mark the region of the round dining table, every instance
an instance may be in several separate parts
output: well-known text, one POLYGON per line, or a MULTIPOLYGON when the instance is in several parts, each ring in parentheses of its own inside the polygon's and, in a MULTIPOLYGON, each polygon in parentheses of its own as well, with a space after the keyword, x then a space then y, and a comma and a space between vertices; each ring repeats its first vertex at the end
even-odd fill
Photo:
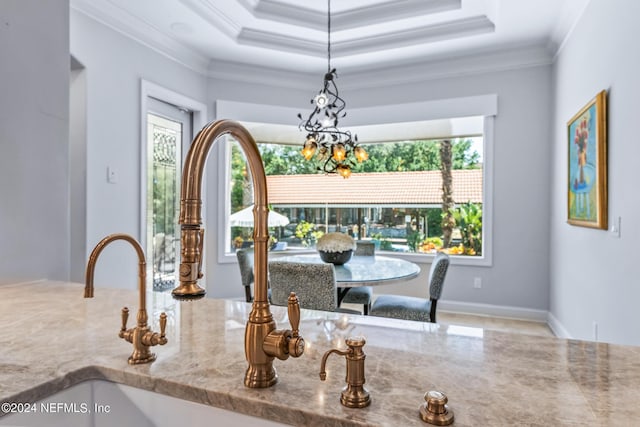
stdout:
MULTIPOLYGON (((348 290, 348 288, 362 286, 374 286, 402 282, 417 277, 421 270, 419 265, 403 259, 378 255, 370 256, 354 256, 347 263, 335 266, 336 284, 338 288, 338 301, 341 301, 348 290)), ((316 252, 312 254, 306 254, 279 256, 270 258, 271 261, 276 261, 310 263, 324 263, 316 252)))

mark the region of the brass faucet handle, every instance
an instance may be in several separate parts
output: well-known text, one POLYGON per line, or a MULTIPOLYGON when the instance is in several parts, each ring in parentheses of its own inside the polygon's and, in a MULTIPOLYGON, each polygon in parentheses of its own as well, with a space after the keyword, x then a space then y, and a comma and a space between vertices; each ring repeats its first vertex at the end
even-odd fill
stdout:
POLYGON ((288 298, 288 315, 292 330, 291 332, 291 336, 288 340, 287 347, 288 345, 288 353, 293 357, 299 357, 304 353, 305 345, 304 338, 299 335, 300 311, 299 301, 295 293, 291 292, 288 298))
POLYGON ((127 330, 127 323, 129 314, 129 310, 127 307, 123 307, 121 313, 122 325, 119 333, 118 336, 123 339, 129 342, 133 342, 133 329, 131 330, 127 330))
POLYGON ((128 319, 129 314, 129 310, 128 307, 124 307, 122 310, 121 314, 122 322, 121 331, 124 332, 126 331, 126 327, 128 319))
POLYGON ((159 345, 165 345, 168 341, 165 334, 166 327, 167 321, 167 317, 166 313, 162 312, 159 318, 160 328, 160 333, 153 332, 149 329, 145 327, 145 331, 142 337, 142 344, 147 347, 159 345))
POLYGON ((160 324, 160 337, 164 339, 165 338, 165 334, 167 321, 167 316, 165 312, 162 312, 160 316, 159 322, 160 324))
POLYGON ((198 265, 198 274, 197 276, 200 280, 203 276, 202 270, 203 262, 203 258, 204 236, 204 230, 205 229, 201 228, 198 231, 198 237, 199 235, 198 244, 198 252, 199 252, 197 261, 198 265))
POLYGON ((299 333, 300 314, 300 310, 299 301, 295 293, 296 292, 291 292, 288 298, 288 315, 292 330, 292 337, 298 337, 299 333))
POLYGON ((154 332, 151 337, 151 345, 165 345, 168 341, 165 334, 167 321, 167 316, 165 312, 162 312, 159 319, 160 327, 160 334, 154 332))

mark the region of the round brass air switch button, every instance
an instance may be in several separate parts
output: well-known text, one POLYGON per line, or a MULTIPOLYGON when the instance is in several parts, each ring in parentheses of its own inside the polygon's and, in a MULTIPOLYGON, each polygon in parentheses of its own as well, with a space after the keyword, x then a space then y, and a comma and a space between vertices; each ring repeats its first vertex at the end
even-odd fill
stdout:
POLYGON ((454 415, 452 410, 447 406, 448 398, 444 393, 434 390, 426 393, 424 397, 426 403, 422 404, 419 409, 421 419, 427 423, 439 426, 444 426, 452 424, 454 420, 454 415))

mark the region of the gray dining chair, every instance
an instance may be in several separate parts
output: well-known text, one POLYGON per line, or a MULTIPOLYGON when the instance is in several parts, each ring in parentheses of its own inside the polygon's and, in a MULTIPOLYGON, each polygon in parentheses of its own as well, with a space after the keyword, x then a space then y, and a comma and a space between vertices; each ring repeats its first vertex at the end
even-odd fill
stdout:
POLYGON ((357 311, 339 308, 334 265, 329 263, 317 264, 277 261, 271 261, 269 265, 269 279, 271 287, 271 302, 275 305, 287 306, 290 291, 296 293, 301 308, 326 311, 336 311, 357 314, 361 313, 357 311))
POLYGON ((356 247, 354 255, 359 256, 371 256, 375 255, 375 243, 372 241, 367 241, 357 240, 356 243, 356 247))
POLYGON ((371 311, 371 315, 375 316, 401 319, 422 321, 436 323, 436 309, 438 300, 441 296, 444 282, 449 264, 449 257, 447 254, 440 252, 434 258, 429 274, 429 299, 396 295, 381 295, 377 297, 372 306, 371 311))
MULTIPOLYGON (((341 303, 355 304, 363 306, 363 314, 368 316, 373 299, 373 289, 369 286, 360 286, 358 287, 349 288, 341 301, 341 303)), ((375 256, 375 246, 374 242, 366 241, 359 241, 356 242, 355 256, 375 256)))
POLYGON ((254 281, 254 254, 252 249, 237 249, 236 255, 241 276, 241 283, 244 288, 246 302, 253 302, 252 288, 254 281))

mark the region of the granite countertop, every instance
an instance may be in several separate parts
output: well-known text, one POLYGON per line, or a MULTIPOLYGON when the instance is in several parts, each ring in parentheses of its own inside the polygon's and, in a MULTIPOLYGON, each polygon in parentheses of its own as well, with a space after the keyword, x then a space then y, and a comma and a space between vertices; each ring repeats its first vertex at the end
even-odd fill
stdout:
MULTIPOLYGON (((640 348, 497 332, 487 330, 303 310, 300 330, 308 345, 302 358, 274 362, 280 381, 269 389, 247 389, 243 384, 246 362, 244 356, 244 327, 251 305, 243 302, 211 299, 179 303, 166 294, 150 294, 147 302, 153 330, 158 331, 157 319, 160 311, 166 311, 169 317, 167 329, 169 344, 152 348, 159 358, 152 364, 131 366, 126 362, 133 345, 118 338, 122 306, 131 308, 130 325, 137 309, 137 291, 96 288, 94 299, 83 299, 83 284, 45 281, 38 283, 0 286, 0 401, 35 401, 87 379, 103 379, 294 425, 333 426, 424 426, 417 413, 425 392, 435 389, 446 393, 455 416, 455 426, 572 425, 640 425, 640 348), (349 409, 338 403, 345 376, 345 358, 329 357, 327 381, 321 382, 318 375, 322 354, 333 347, 345 348, 344 338, 356 335, 366 336, 366 385, 373 399, 369 408, 349 409)), ((279 329, 288 327, 286 307, 271 307, 279 329)))

